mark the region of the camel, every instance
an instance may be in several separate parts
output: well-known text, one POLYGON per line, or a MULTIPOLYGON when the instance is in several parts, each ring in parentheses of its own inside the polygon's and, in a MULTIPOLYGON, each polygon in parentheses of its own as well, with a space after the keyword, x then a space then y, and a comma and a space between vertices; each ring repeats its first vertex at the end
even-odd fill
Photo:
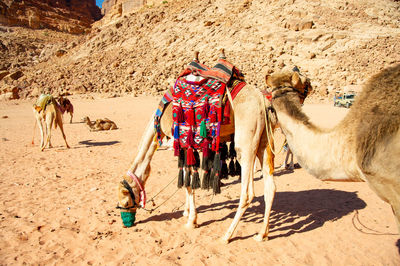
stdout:
POLYGON ((266 83, 272 90, 272 105, 276 112, 281 127, 287 139, 289 146, 303 168, 316 177, 322 180, 337 181, 365 181, 379 197, 390 204, 397 220, 398 228, 400 233, 400 104, 400 64, 388 68, 371 77, 364 87, 362 92, 355 101, 345 118, 335 127, 328 130, 322 129, 310 122, 308 117, 302 112, 299 97, 303 98, 307 94, 297 72, 284 71, 266 76, 266 83))
MULTIPOLYGON (((53 123, 56 129, 58 124, 67 148, 71 148, 70 147, 67 142, 63 127, 62 117, 62 113, 54 97, 50 95, 42 94, 34 105, 33 110, 35 118, 36 118, 34 128, 35 133, 36 124, 38 124, 40 129, 41 137, 41 142, 40 147, 42 152, 48 144, 49 149, 52 147, 51 140, 51 131, 53 123), (46 124, 46 135, 47 133, 46 144, 44 141, 44 137, 43 124, 44 120, 46 124)), ((32 144, 34 144, 34 134, 33 132, 32 144)))
MULTIPOLYGON (((264 189, 265 211, 263 224, 259 233, 255 236, 255 240, 261 241, 267 238, 269 227, 269 218, 272 204, 276 189, 273 176, 274 166, 274 156, 271 150, 274 146, 273 142, 268 145, 267 140, 266 123, 265 116, 275 117, 272 113, 264 107, 264 99, 260 91, 251 85, 245 85, 230 104, 231 104, 230 124, 221 126, 220 134, 221 138, 221 142, 226 141, 230 141, 231 135, 234 134, 235 149, 241 166, 241 185, 240 200, 236 213, 232 222, 226 233, 220 240, 224 243, 228 243, 231 239, 234 232, 243 214, 254 198, 254 166, 256 157, 260 160, 264 182, 264 189)), ((131 186, 134 196, 134 201, 128 192, 126 185, 120 182, 118 186, 118 193, 119 203, 125 210, 139 205, 139 195, 143 194, 145 185, 150 173, 150 162, 157 148, 157 142, 155 141, 154 122, 154 115, 152 115, 143 135, 140 143, 138 152, 127 173, 122 178, 131 186)), ((197 227, 197 213, 195 205, 195 190, 190 187, 185 187, 186 191, 186 203, 184 207, 183 215, 187 218, 186 228, 193 228, 197 227)), ((169 104, 164 111, 160 121, 163 136, 172 137, 171 131, 172 123, 172 104, 169 104)), ((226 58, 223 50, 220 58, 226 58)), ((197 52, 194 59, 198 61, 198 54, 197 52)), ((272 121, 274 128, 277 122, 272 121)))
POLYGON ((65 97, 61 96, 60 97, 58 100, 62 114, 64 114, 66 112, 70 114, 70 123, 72 123, 74 109, 72 104, 68 98, 63 98, 65 97))
POLYGON ((87 126, 89 127, 90 131, 96 131, 109 130, 113 130, 118 129, 116 123, 107 118, 101 119, 96 119, 96 121, 92 122, 88 116, 86 116, 82 118, 82 121, 86 123, 87 126))

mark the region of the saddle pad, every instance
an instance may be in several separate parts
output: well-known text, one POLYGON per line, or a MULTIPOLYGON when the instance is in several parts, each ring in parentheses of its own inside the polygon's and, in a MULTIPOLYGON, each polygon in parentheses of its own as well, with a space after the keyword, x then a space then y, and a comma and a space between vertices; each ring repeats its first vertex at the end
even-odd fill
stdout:
POLYGON ((174 138, 179 140, 179 147, 184 148, 191 147, 195 149, 199 149, 204 139, 208 138, 215 139, 219 134, 219 128, 221 120, 221 107, 222 97, 225 90, 225 84, 215 79, 203 79, 198 82, 193 82, 192 76, 189 82, 184 75, 178 79, 172 91, 173 101, 173 127, 174 138), (206 135, 201 136, 201 126, 202 122, 205 126, 206 130, 206 135))

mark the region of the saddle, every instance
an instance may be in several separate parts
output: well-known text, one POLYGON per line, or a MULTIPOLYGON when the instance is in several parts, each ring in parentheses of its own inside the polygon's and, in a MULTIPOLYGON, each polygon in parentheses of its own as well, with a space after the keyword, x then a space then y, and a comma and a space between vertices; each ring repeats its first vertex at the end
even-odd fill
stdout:
POLYGON ((47 106, 48 105, 55 102, 55 101, 54 97, 50 94, 41 94, 33 106, 34 106, 35 110, 39 113, 43 110, 45 110, 47 106))
MULTIPOLYGON (((225 94, 228 89, 233 97, 246 85, 243 74, 232 64, 221 57, 215 66, 210 68, 202 64, 196 59, 189 63, 178 77, 173 87, 166 92, 160 103, 154 119, 154 124, 159 145, 162 143, 161 138, 160 119, 164 109, 168 104, 172 104, 173 114, 173 122, 172 131, 174 138, 174 155, 178 157, 179 176, 178 181, 178 187, 189 186, 195 189, 200 187, 200 178, 198 172, 200 165, 199 150, 203 156, 202 162, 203 176, 202 188, 207 189, 212 187, 215 194, 220 192, 220 179, 221 175, 228 177, 228 168, 224 160, 228 158, 228 149, 226 143, 220 144, 220 129, 222 124, 228 124, 230 115, 229 104, 226 104, 227 98, 225 94)), ((234 154, 234 145, 231 141, 231 153, 234 154)), ((232 174, 238 171, 231 170, 232 174)), ((230 156, 233 160, 235 155, 230 156)))

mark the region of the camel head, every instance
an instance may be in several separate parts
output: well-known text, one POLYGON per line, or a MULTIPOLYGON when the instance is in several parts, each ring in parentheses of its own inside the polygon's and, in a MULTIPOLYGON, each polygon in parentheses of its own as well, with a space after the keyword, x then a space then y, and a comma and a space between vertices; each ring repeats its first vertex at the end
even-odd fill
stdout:
POLYGON ((130 227, 134 225, 136 214, 137 207, 139 206, 140 192, 139 188, 135 182, 129 183, 130 177, 128 176, 124 176, 123 180, 119 183, 117 188, 118 200, 118 204, 117 208, 121 210, 121 218, 125 227, 130 227))
POLYGON ((309 79, 301 74, 300 73, 297 67, 290 71, 285 70, 271 74, 271 75, 267 74, 265 78, 267 84, 272 90, 272 97, 277 98, 286 94, 291 93, 296 93, 300 99, 300 104, 304 104, 303 103, 305 99, 312 91, 312 87, 309 79))

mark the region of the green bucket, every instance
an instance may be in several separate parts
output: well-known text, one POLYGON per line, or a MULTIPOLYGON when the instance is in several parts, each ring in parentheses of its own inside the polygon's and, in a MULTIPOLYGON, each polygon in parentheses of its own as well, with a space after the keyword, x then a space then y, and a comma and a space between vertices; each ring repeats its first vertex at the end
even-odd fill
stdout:
POLYGON ((132 227, 134 224, 135 220, 136 212, 121 212, 121 216, 124 226, 128 227, 132 227))

